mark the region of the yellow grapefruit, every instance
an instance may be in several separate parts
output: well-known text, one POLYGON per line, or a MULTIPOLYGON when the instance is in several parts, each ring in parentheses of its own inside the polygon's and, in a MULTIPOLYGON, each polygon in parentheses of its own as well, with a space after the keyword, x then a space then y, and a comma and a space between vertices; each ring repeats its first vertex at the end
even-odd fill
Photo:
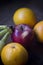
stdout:
POLYGON ((13 16, 13 20, 16 25, 21 24, 26 24, 30 26, 31 27, 33 27, 36 23, 36 18, 35 14, 31 9, 27 8, 19 8, 21 9, 16 10, 13 16))
POLYGON ((28 58, 28 52, 27 51, 21 44, 12 42, 12 43, 7 44, 3 49, 1 53, 1 58, 4 65, 23 65, 27 62, 28 58))
POLYGON ((36 35, 38 39, 38 41, 43 42, 43 21, 39 21, 34 27, 34 30, 36 35))

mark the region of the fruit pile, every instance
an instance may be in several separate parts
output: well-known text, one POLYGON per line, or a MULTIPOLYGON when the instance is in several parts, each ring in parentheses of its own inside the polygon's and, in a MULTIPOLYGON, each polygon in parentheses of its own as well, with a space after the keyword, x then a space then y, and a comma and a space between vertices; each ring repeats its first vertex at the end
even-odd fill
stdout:
POLYGON ((8 27, 7 25, 0 25, 0 39, 1 37, 0 44, 0 56, 2 61, 4 65, 26 65, 24 64, 28 65, 26 63, 28 62, 29 56, 29 50, 30 46, 32 46, 34 39, 41 43, 42 45, 43 41, 43 21, 41 21, 37 23, 37 19, 35 14, 31 9, 27 8, 22 8, 18 9, 14 14, 13 16, 14 28, 12 25, 8 27), (9 35, 11 35, 12 42, 11 42, 7 44, 6 43, 7 38, 8 40, 9 35))

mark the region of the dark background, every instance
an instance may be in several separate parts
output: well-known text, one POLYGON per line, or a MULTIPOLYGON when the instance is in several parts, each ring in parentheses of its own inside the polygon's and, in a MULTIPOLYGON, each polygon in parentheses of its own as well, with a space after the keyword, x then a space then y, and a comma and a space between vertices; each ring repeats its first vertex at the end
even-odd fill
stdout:
MULTIPOLYGON (((37 21, 43 20, 43 0, 26 0, 28 1, 22 0, 24 1, 20 0, 21 1, 17 0, 0 0, 0 25, 5 25, 3 24, 8 25, 14 25, 12 18, 13 14, 18 8, 25 7, 31 8, 35 13, 37 17, 37 21)), ((30 53, 30 58, 28 62, 29 63, 25 65, 43 65, 43 45, 38 45, 36 41, 32 47, 31 46, 30 53)), ((12 39, 8 40, 8 41, 12 41, 10 40, 12 39)), ((2 65, 1 62, 0 63, 2 65)))

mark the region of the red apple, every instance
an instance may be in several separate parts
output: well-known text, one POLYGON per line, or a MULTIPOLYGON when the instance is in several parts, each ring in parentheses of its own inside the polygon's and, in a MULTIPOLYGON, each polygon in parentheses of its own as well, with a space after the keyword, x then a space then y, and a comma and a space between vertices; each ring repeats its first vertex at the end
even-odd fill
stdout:
POLYGON ((13 32, 11 37, 12 37, 13 42, 17 42, 22 44, 22 45, 26 47, 30 45, 31 45, 32 42, 34 37, 34 32, 33 31, 28 25, 24 24, 20 24, 16 26, 15 27, 15 28, 13 32))

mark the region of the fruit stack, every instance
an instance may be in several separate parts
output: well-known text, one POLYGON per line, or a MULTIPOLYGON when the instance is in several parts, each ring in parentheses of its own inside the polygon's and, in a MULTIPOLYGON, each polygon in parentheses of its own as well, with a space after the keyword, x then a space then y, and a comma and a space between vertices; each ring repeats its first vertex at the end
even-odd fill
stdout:
POLYGON ((32 46, 34 38, 36 37, 38 41, 38 42, 43 43, 43 21, 41 21, 38 23, 37 24, 37 19, 35 14, 31 9, 27 8, 21 8, 17 10, 16 11, 13 16, 13 21, 15 25, 13 26, 15 27, 11 26, 9 27, 5 25, 0 25, 0 36, 3 38, 0 40, 0 53, 1 59, 4 65, 26 65, 24 64, 28 65, 26 63, 28 62, 29 56, 29 50, 30 46, 32 46), (7 44, 5 43, 7 39, 9 36, 10 34, 11 36, 12 42, 11 42, 7 44), (2 37, 2 36, 3 36, 4 37, 2 37))

